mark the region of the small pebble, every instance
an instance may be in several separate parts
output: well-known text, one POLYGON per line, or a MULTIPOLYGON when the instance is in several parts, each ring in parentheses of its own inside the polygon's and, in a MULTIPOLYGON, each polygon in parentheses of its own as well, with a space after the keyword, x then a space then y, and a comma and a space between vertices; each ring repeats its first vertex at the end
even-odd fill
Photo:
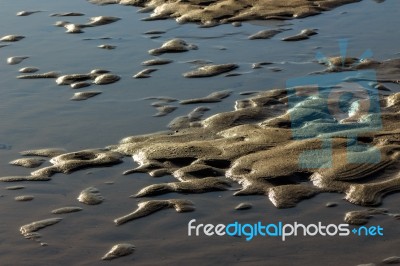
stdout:
POLYGON ((21 73, 34 73, 38 71, 39 71, 39 69, 35 67, 25 67, 23 68, 22 68, 18 71, 21 73))
POLYGON ((148 68, 150 69, 145 69, 139 72, 132 77, 137 79, 140 78, 147 78, 151 77, 150 73, 157 71, 159 69, 152 68, 148 68))
POLYGON ((9 186, 4 189, 11 190, 18 190, 26 188, 23 186, 9 186))
POLYGON ((9 57, 7 60, 7 64, 12 65, 18 64, 22 62, 24 60, 30 57, 22 56, 16 56, 14 57, 9 57))
POLYGON ((63 27, 68 24, 71 24, 71 22, 67 21, 57 21, 52 25, 59 27, 63 27))
POLYGON ((282 68, 274 67, 269 67, 268 69, 274 72, 280 72, 284 70, 282 68))
POLYGON ((166 33, 165 31, 157 30, 150 30, 152 31, 148 31, 143 34, 152 35, 157 35, 166 33))
POLYGON ((78 199, 78 201, 88 205, 96 205, 101 203, 104 201, 104 197, 102 196, 97 188, 93 187, 88 187, 90 188, 87 188, 82 191, 77 199, 78 199))
POLYGON ((132 254, 135 248, 135 246, 131 244, 127 243, 122 243, 120 244, 114 245, 110 250, 110 251, 105 254, 101 259, 104 260, 110 260, 124 256, 131 254, 132 254))
POLYGON ((400 264, 400 257, 396 256, 391 256, 393 257, 389 257, 383 260, 382 261, 383 264, 400 264))
POLYGON ((252 69, 257 69, 262 68, 262 66, 271 64, 273 63, 267 62, 256 62, 258 63, 253 63, 252 65, 252 69))
POLYGON ((83 209, 79 207, 63 207, 61 208, 55 209, 50 212, 53 214, 63 214, 77 212, 82 211, 83 209))
POLYGON ((314 35, 318 34, 316 29, 303 29, 300 33, 295 35, 283 38, 282 37, 282 41, 297 41, 309 39, 309 37, 314 35))
POLYGON ((0 41, 5 42, 14 42, 22 40, 22 39, 26 37, 25 36, 15 35, 7 35, 2 37, 1 36, 0 41))
POLYGON ((88 91, 84 92, 80 92, 74 93, 73 97, 69 100, 78 101, 86 100, 97 95, 101 94, 103 92, 97 91, 88 91))
POLYGON ((279 30, 262 30, 256 33, 249 36, 248 38, 249 40, 264 39, 268 39, 273 37, 278 34, 282 32, 284 30, 277 29, 279 30))
POLYGON ((69 85, 73 83, 84 81, 88 80, 92 78, 91 75, 87 74, 67 74, 69 75, 64 75, 59 77, 56 79, 56 83, 59 85, 69 85))
POLYGON ((186 43, 184 40, 178 39, 173 39, 164 43, 161 47, 149 50, 149 54, 154 55, 160 55, 164 53, 172 53, 185 52, 191 50, 195 50, 199 48, 195 45, 186 43))
POLYGON ((232 26, 237 27, 243 26, 242 25, 242 23, 240 22, 234 22, 233 21, 232 26))
POLYGON ((83 33, 83 32, 80 26, 75 24, 68 24, 64 25, 64 28, 66 28, 66 32, 69 33, 77 34, 78 33, 83 33))
POLYGON ((116 49, 117 46, 105 44, 103 44, 96 47, 103 49, 110 50, 116 49))
POLYGON ((94 69, 92 70, 91 70, 90 74, 99 75, 109 73, 111 72, 109 70, 101 69, 94 69))
POLYGON ((18 16, 28 16, 32 14, 34 14, 42 11, 21 11, 15 14, 18 16))
POLYGON ((73 16, 83 16, 86 14, 75 12, 67 12, 65 13, 55 13, 48 15, 51 17, 58 17, 73 16))
POLYGON ((167 59, 163 59, 159 58, 161 59, 154 59, 145 61, 141 63, 144 67, 145 66, 162 65, 171 63, 172 61, 173 63, 173 60, 167 59))
POLYGON ((117 75, 106 73, 107 74, 103 74, 95 78, 94 82, 93 83, 98 85, 102 85, 109 84, 116 82, 121 78, 117 75))
POLYGON ((78 89, 86 87, 91 86, 91 83, 85 82, 78 82, 70 84, 70 87, 73 89, 78 89))
POLYGON ((252 208, 252 204, 248 203, 242 203, 238 204, 235 208, 235 210, 247 210, 252 208))
POLYGON ((20 75, 16 77, 19 79, 43 79, 58 78, 60 74, 57 72, 52 71, 48 72, 39 74, 32 74, 20 75))
POLYGON ((90 18, 90 22, 85 25, 92 26, 100 26, 112 23, 120 20, 121 18, 109 16, 99 16, 95 17, 92 17, 90 18))
POLYGON ((30 201, 34 199, 34 196, 28 195, 20 195, 22 196, 18 196, 14 198, 16 201, 30 201))
POLYGON ((183 76, 187 78, 192 78, 209 77, 214 76, 231 71, 239 67, 237 64, 221 64, 219 65, 209 65, 203 66, 191 71, 184 73, 183 76))
POLYGON ((338 204, 334 202, 328 202, 328 204, 327 202, 325 206, 328 207, 336 207, 338 204))

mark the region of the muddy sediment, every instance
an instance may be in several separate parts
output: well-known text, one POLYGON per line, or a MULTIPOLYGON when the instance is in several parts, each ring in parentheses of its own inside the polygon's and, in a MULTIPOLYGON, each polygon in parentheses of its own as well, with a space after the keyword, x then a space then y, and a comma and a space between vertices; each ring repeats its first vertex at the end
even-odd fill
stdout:
MULTIPOLYGON (((17 169, 27 174, 1 177, 1 182, 22 182, 34 186, 30 181, 47 181, 57 174, 57 178, 83 169, 107 167, 121 163, 128 164, 123 174, 133 174, 125 178, 135 180, 135 173, 146 173, 152 177, 168 176, 163 180, 150 179, 149 184, 131 191, 131 201, 141 200, 112 218, 117 226, 169 208, 172 213, 193 211, 196 203, 185 199, 193 194, 220 191, 236 196, 263 195, 268 202, 278 208, 293 208, 301 201, 322 193, 340 193, 347 202, 362 206, 379 206, 383 201, 385 196, 400 190, 400 178, 398 164, 400 157, 400 132, 399 128, 400 94, 391 92, 388 86, 379 82, 399 84, 400 59, 381 61, 359 58, 330 57, 320 62, 326 66, 324 70, 309 76, 311 80, 319 74, 335 74, 346 71, 348 75, 340 84, 317 88, 311 85, 270 90, 242 92, 250 98, 237 100, 231 111, 222 112, 206 117, 211 105, 201 106, 195 105, 215 103, 235 94, 235 90, 222 90, 199 98, 185 97, 180 100, 168 97, 151 97, 157 112, 154 116, 165 116, 175 111, 178 107, 166 103, 177 101, 180 105, 195 104, 192 112, 174 118, 168 126, 169 130, 152 134, 130 136, 107 148, 70 152, 60 149, 42 149, 22 152, 21 156, 39 156, 44 158, 23 157, 10 162, 10 164, 30 168, 40 167, 43 162, 47 165, 39 169, 17 169), (343 112, 343 98, 347 92, 353 95, 347 104, 348 110, 343 112), (362 75, 363 70, 374 70, 378 76, 362 75), (129 166, 129 156, 133 161, 134 166, 129 166), (353 81, 360 86, 350 86, 353 81)), ((358 0, 285 1, 264 0, 260 1, 166 1, 92 0, 99 4, 118 4, 140 6, 153 13, 146 20, 173 18, 179 23, 194 22, 208 27, 230 22, 239 27, 241 21, 260 19, 292 19, 314 15, 358 0)), ((69 85, 76 90, 92 85, 110 84, 121 80, 120 76, 101 69, 86 73, 62 75, 54 71, 37 74, 38 67, 21 68, 19 79, 55 78, 58 85, 69 85)), ((189 61, 198 65, 198 69, 182 74, 188 78, 206 78, 223 74, 230 76, 245 74, 232 72, 239 64, 225 64, 213 58, 218 65, 205 59, 189 61)), ((105 206, 112 201, 108 189, 89 187, 78 194, 78 190, 73 193, 82 204, 93 205, 101 204, 106 196, 105 206)), ((166 53, 178 53, 197 49, 196 45, 169 36, 160 47, 149 50, 149 54, 156 56, 166 53)), ((368 224, 370 217, 384 215, 398 217, 385 209, 376 208, 346 212, 344 222, 354 225, 368 224)), ((108 16, 93 17, 87 24, 57 23, 71 33, 83 33, 84 29, 116 22, 120 18, 108 16)), ((36 221, 21 227, 21 233, 28 239, 41 238, 36 231, 59 222, 61 217, 36 221)), ((113 246, 101 259, 110 260, 131 254, 136 247, 127 242, 113 246)), ((252 39, 267 39, 285 35, 283 27, 259 31, 247 38, 252 39)), ((141 62, 145 66, 182 64, 171 54, 171 59, 156 58, 141 62)), ((238 215, 253 212, 256 208, 244 198, 239 205, 230 204, 231 211, 237 210, 238 215)), ((318 33, 308 29, 282 39, 286 41, 304 40, 318 33)), ((74 205, 46 211, 53 214, 61 215, 84 210, 74 205)), ((70 100, 85 100, 102 93, 101 91, 78 91, 70 100)), ((148 78, 155 68, 147 68, 136 74, 134 78, 148 78)), ((10 35, 1 38, 2 43, 22 40, 24 36, 10 35)), ((28 57, 10 57, 9 64, 21 63, 28 57)), ((251 65, 254 70, 272 63, 265 61, 251 65)), ((56 13, 56 16, 81 16, 83 13, 56 13)), ((33 200, 29 194, 15 197, 19 201, 33 200)), ((159 30, 144 33, 158 36, 167 32, 159 30)), ((389 257, 385 263, 396 263, 399 257, 389 257)), ((34 202, 19 204, 26 206, 42 199, 36 193, 34 202)), ((270 74, 283 68, 264 68, 270 74)), ((25 188, 22 186, 8 186, 9 191, 25 188)), ((117 46, 102 44, 99 48, 112 49, 117 46)), ((326 207, 337 207, 337 202, 327 202, 326 207)), ((91 209, 104 207, 84 206, 91 209)), ((19 16, 31 15, 28 11, 19 16)), ((160 70, 155 77, 164 73, 160 70)), ((337 212, 340 207, 331 209, 337 212)))
MULTIPOLYGON (((250 98, 237 101, 233 111, 220 113, 202 120, 203 113, 175 119, 173 125, 174 132, 124 138, 119 145, 108 146, 108 150, 89 150, 59 155, 50 160, 53 165, 32 172, 32 179, 50 176, 58 172, 68 173, 83 168, 105 166, 119 163, 122 155, 132 157, 139 166, 128 173, 143 172, 158 176, 172 174, 179 182, 151 185, 138 192, 136 196, 143 196, 173 192, 184 193, 195 193, 227 189, 230 181, 242 186, 234 195, 266 195, 277 208, 293 207, 301 200, 311 197, 322 192, 335 192, 344 194, 346 201, 363 206, 374 206, 380 204, 385 194, 394 192, 400 189, 400 176, 392 169, 398 169, 397 163, 400 157, 400 145, 399 117, 400 103, 398 93, 389 96, 369 95, 353 91, 355 97, 351 108, 344 118, 335 113, 336 109, 331 107, 340 104, 338 96, 330 100, 328 107, 324 93, 331 88, 317 89, 305 86, 297 88, 279 89, 263 92, 250 98), (318 160, 309 160, 317 155, 318 160)), ((230 92, 224 91, 217 100, 228 96, 230 92)), ((347 91, 345 83, 338 93, 347 91)), ((10 177, 5 177, 2 181, 15 181, 10 177)), ((205 102, 202 98, 192 102, 205 102)), ((39 154, 33 151, 24 154, 39 154)), ((31 177, 21 177, 22 181, 31 177)), ((214 98, 208 95, 205 99, 214 98)), ((374 88, 364 88, 368 91, 374 88)))
POLYGON ((152 12, 150 16, 144 20, 159 20, 169 18, 173 18, 179 23, 184 23, 191 22, 200 23, 206 26, 214 26, 219 24, 253 20, 279 19, 283 20, 297 18, 302 18, 319 14, 323 12, 345 4, 358 2, 361 0, 324 0, 318 1, 298 0, 288 1, 270 0, 252 1, 248 0, 238 1, 229 0, 217 1, 203 1, 193 0, 185 1, 145 0, 141 1, 133 0, 89 0, 89 2, 101 5, 108 4, 117 4, 141 7, 152 12))

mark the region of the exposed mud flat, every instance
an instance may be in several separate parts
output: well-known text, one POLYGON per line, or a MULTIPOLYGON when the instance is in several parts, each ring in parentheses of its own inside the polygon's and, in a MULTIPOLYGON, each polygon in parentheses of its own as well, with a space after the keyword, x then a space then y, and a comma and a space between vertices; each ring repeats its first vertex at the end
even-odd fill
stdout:
MULTIPOLYGON (((298 88, 290 90, 272 90, 242 101, 246 104, 236 103, 236 110, 211 116, 192 127, 177 128, 177 132, 151 136, 134 136, 123 139, 120 145, 110 146, 111 150, 130 156, 140 165, 135 171, 140 172, 171 174, 181 182, 149 187, 138 193, 143 196, 170 192, 169 187, 187 186, 184 183, 198 182, 209 176, 225 176, 241 185, 242 189, 234 193, 238 195, 266 194, 274 205, 281 208, 292 207, 302 199, 311 197, 322 192, 337 192, 345 194, 346 200, 359 205, 379 205, 384 194, 400 190, 398 173, 391 171, 385 174, 384 168, 396 168, 400 155, 398 113, 400 101, 394 105, 399 94, 374 99, 380 102, 380 109, 375 113, 365 110, 362 103, 370 99, 358 99, 359 108, 346 118, 338 121, 331 115, 330 110, 320 105, 324 100, 316 95, 312 95, 295 103, 293 108, 287 110, 288 102, 297 94, 306 94, 313 88, 298 88), (311 163, 302 162, 303 153, 310 150, 318 154, 320 161, 311 163), (298 140, 293 140, 293 119, 297 116, 303 117, 297 129, 304 135, 298 140), (324 149, 323 142, 328 141, 331 145, 324 149), (350 142, 345 136, 356 136, 350 142), (374 156, 379 156, 379 161, 374 162, 374 156), (349 156, 354 163, 348 162, 349 156), (331 165, 328 169, 325 165, 331 165)), ((196 192, 203 184, 193 184, 192 192, 196 192)))
MULTIPOLYGON (((299 88, 277 89, 264 92, 250 98, 237 101, 235 110, 214 115, 202 120, 198 115, 195 124, 175 124, 173 132, 128 137, 123 139, 119 145, 109 146, 107 150, 86 150, 58 155, 48 161, 54 165, 33 171, 30 177, 2 177, 1 181, 12 181, 47 178, 59 172, 68 174, 81 168, 104 166, 120 163, 121 156, 131 156, 140 166, 128 173, 146 172, 154 176, 172 175, 180 182, 152 185, 141 190, 137 195, 141 197, 172 192, 195 193, 224 189, 230 184, 215 178, 224 176, 242 187, 234 195, 266 195, 277 208, 293 207, 301 200, 312 197, 321 192, 336 192, 345 194, 345 199, 352 203, 365 206, 380 205, 383 195, 400 190, 400 180, 397 164, 400 157, 400 147, 398 143, 400 138, 399 124, 400 96, 399 92, 388 96, 380 96, 376 94, 358 96, 349 105, 353 106, 345 118, 339 119, 337 111, 326 104, 323 94, 330 88, 324 89, 304 86, 299 88), (314 155, 318 155, 318 160, 310 161, 314 155)), ((103 200, 96 189, 90 188, 83 191, 79 200, 88 204, 98 204, 103 200)), ((220 99, 229 96, 230 91, 223 91, 203 98, 183 101, 184 104, 220 101, 220 99)), ((38 152, 22 152, 29 155, 47 154, 46 149, 38 152)), ((329 105, 340 105, 339 97, 333 98, 329 105)), ((345 93, 349 90, 344 83, 337 92, 345 93)), ((359 95, 357 89, 352 89, 353 95, 359 95)), ((374 91, 367 86, 366 90, 374 91)))
MULTIPOLYGON (((30 176, 2 177, 1 181, 49 180, 56 173, 68 174, 78 170, 121 163, 121 156, 131 156, 139 166, 123 174, 147 173, 155 178, 170 175, 176 178, 176 182, 158 183, 144 187, 131 197, 138 198, 156 196, 173 192, 185 194, 232 190, 234 196, 265 195, 276 208, 294 208, 299 202, 325 192, 342 193, 347 201, 362 206, 380 206, 385 195, 400 190, 400 181, 398 163, 400 157, 399 132, 400 92, 384 96, 373 92, 377 84, 365 79, 363 87, 355 88, 345 82, 334 88, 341 94, 351 91, 354 96, 349 105, 353 107, 345 114, 330 107, 341 104, 340 97, 331 98, 328 106, 324 95, 331 87, 304 86, 264 91, 246 99, 236 100, 234 111, 222 112, 203 119, 205 109, 197 108, 192 113, 192 123, 174 123, 173 131, 126 137, 117 144, 106 148, 65 153, 59 149, 43 149, 20 152, 24 155, 49 157, 52 165, 33 171, 30 176)), ((173 208, 178 212, 194 212, 193 202, 186 199, 165 199, 139 202, 137 210, 113 220, 117 225, 148 216, 163 209, 173 208)), ((365 225, 373 215, 391 215, 386 209, 370 209, 345 213, 344 221, 353 225, 365 225)), ((77 200, 89 205, 101 204, 104 198, 95 187, 89 187, 81 192, 77 200)), ((231 95, 231 90, 214 93, 202 98, 183 100, 181 104, 217 102, 231 95)), ((134 247, 121 245, 114 248, 101 259, 107 260, 131 254, 134 247)), ((58 222, 56 218, 22 226, 24 235, 58 222)), ((369 67, 379 65, 387 80, 395 80, 398 69, 391 64, 377 62, 369 67)), ((68 207, 51 211, 57 214, 80 211, 80 208, 68 207)), ((248 203, 240 203, 235 210, 249 210, 253 206, 248 203)), ((166 97, 154 97, 165 102, 177 100, 166 97)), ((30 164, 29 158, 24 158, 21 165, 30 164)), ((342 58, 344 62, 357 60, 342 58)))
POLYGON ((197 22, 207 26, 214 26, 217 24, 251 20, 274 19, 283 19, 302 18, 319 14, 323 12, 345 4, 358 2, 361 0, 331 0, 313 1, 301 0, 285 1, 285 2, 273 0, 251 1, 235 1, 231 0, 217 1, 199 1, 195 0, 185 1, 145 0, 141 1, 133 0, 89 0, 89 2, 101 5, 110 4, 114 4, 129 5, 141 7, 147 11, 152 11, 151 15, 145 20, 157 20, 169 18, 174 18, 178 23, 197 22))
MULTIPOLYGON (((196 22, 205 27, 221 25, 211 29, 197 29, 190 25, 176 25, 174 21, 139 22, 132 28, 132 9, 119 6, 100 7, 67 3, 63 9, 52 2, 42 6, 27 4, 22 12, 13 9, 9 14, 15 18, 15 28, 0 33, 3 66, 10 57, 19 66, 8 65, 0 74, 4 83, 0 92, 0 110, 4 111, 0 142, 10 143, 1 148, 1 182, 16 182, 14 186, 4 183, 0 198, 4 212, 2 229, 8 242, 4 246, 2 263, 37 264, 44 257, 51 264, 92 264, 104 259, 110 264, 158 264, 195 263, 259 264, 267 262, 279 265, 303 264, 314 265, 326 264, 397 263, 398 206, 395 202, 399 185, 398 168, 399 146, 398 118, 400 97, 398 93, 399 61, 390 52, 394 42, 377 42, 383 38, 379 30, 367 43, 378 56, 374 59, 365 59, 358 51, 365 48, 357 36, 332 22, 337 31, 328 31, 322 16, 338 16, 333 21, 348 21, 367 5, 381 8, 383 4, 361 2, 361 9, 340 5, 358 1, 289 1, 282 7, 282 1, 268 1, 268 11, 253 3, 223 1, 153 2, 138 3, 146 6, 141 11, 153 12, 147 20, 174 18, 179 22, 196 22), (317 216, 322 222, 376 225, 385 226, 385 239, 349 238, 292 238, 285 243, 264 237, 246 243, 243 237, 227 238, 187 237, 187 222, 194 217, 201 223, 228 223, 237 220, 252 223, 259 221, 298 221, 314 223, 317 216), (299 75, 318 79, 318 75, 344 73, 348 74, 337 84, 316 90, 311 86, 283 89, 281 82, 299 75), (352 57, 327 57, 317 64, 314 59, 316 50, 337 55, 336 36, 350 36, 358 44, 357 53, 349 52, 352 57), (76 92, 78 100, 103 92, 101 96, 83 103, 64 101, 76 92), (140 76, 148 79, 132 79, 132 73, 140 73, 139 65, 160 68, 151 76, 152 68, 145 69, 140 76), (329 104, 335 108, 324 108, 326 95, 335 90, 339 92, 329 104), (322 13, 326 14, 289 23, 277 21, 322 13), (24 237, 41 243, 36 246, 17 235, 18 229, 23 223, 24 237), (30 203, 15 202, 23 187, 24 199, 35 197, 30 203), (99 84, 112 84, 101 91, 84 89, 99 84), (377 72, 377 79, 360 73, 368 69, 377 72), (91 149, 113 143, 130 134, 134 135, 103 149, 91 149), (73 34, 66 34, 51 26, 54 22, 73 34), (181 73, 191 73, 203 79, 185 79, 181 73), (151 56, 169 52, 168 59, 149 57, 149 48, 151 56), (67 86, 61 88, 45 78, 57 80, 67 86), (339 96, 350 99, 348 105, 334 107, 344 101, 339 96), (151 95, 169 95, 150 97, 151 106, 142 100, 151 95), (61 149, 36 149, 61 146, 72 152, 61 149), (30 55, 24 61, 14 55, 30 55), (56 225, 61 218, 45 219, 62 215, 64 221, 56 225), (46 242, 41 242, 41 232, 42 227, 46 242), (52 15, 66 20, 55 22, 52 15), (119 48, 108 52, 97 49, 119 48), (40 21, 43 27, 32 29, 40 21), (229 72, 238 66, 240 72, 229 72), (379 205, 383 208, 364 208, 379 205), (266 20, 254 22, 252 18, 266 20)), ((101 1, 105 3, 133 4, 128 1, 101 1)), ((368 20, 371 25, 376 17, 374 9, 368 20)))

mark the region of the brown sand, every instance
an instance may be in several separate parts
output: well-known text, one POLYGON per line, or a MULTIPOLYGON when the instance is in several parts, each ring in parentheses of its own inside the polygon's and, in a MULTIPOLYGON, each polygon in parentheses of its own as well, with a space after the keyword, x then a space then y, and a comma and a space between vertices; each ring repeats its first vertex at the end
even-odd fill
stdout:
MULTIPOLYGON (((131 157, 141 166, 125 173, 146 172, 153 176, 173 175, 179 182, 151 185, 138 192, 137 196, 148 196, 170 192, 193 193, 227 189, 228 180, 238 183, 242 188, 234 195, 266 195, 277 208, 293 207, 302 199, 311 197, 322 192, 333 192, 344 193, 346 201, 365 206, 379 205, 384 194, 400 190, 400 180, 397 163, 400 157, 399 137, 400 139, 399 123, 400 93, 379 97, 381 111, 374 113, 365 111, 367 99, 360 99, 357 109, 352 111, 350 116, 339 121, 331 120, 329 110, 320 109, 324 99, 313 96, 304 99, 288 111, 288 102, 294 89, 299 94, 309 93, 310 88, 304 87, 285 90, 280 89, 264 92, 245 100, 237 101, 235 111, 216 114, 201 121, 201 117, 207 109, 195 108, 194 113, 173 122, 173 132, 128 137, 122 140, 120 144, 109 147, 110 151, 104 150, 88 150, 59 155, 49 160, 54 165, 34 171, 30 177, 3 177, 1 181, 34 180, 45 180, 56 172, 68 173, 82 168, 104 166, 119 163, 122 155, 131 157), (299 115, 304 118, 303 124, 299 126, 300 130, 312 129, 312 135, 302 139, 293 139, 291 119, 299 115), (301 159, 303 152, 319 149, 318 166, 303 166, 301 159), (369 161, 377 152, 380 157, 378 162, 369 161), (351 144, 347 138, 348 134, 357 136, 351 144), (382 127, 375 128, 378 119, 382 119, 382 127), (371 145, 365 149, 357 150, 358 145, 371 145), (326 149, 322 146, 326 140, 332 145, 326 149), (361 163, 352 163, 347 160, 350 157, 361 163), (227 179, 218 179, 224 175, 227 179)), ((33 152, 23 154, 39 154, 33 152)))
POLYGON ((280 0, 261 0, 257 1, 249 0, 224 0, 220 1, 210 0, 196 0, 180 1, 174 0, 170 1, 162 0, 90 0, 90 2, 101 5, 108 4, 115 4, 128 5, 142 7, 153 12, 147 20, 154 20, 170 18, 174 18, 178 23, 197 22, 204 25, 213 26, 218 24, 250 20, 281 19, 303 18, 309 16, 316 15, 339 6, 360 1, 361 0, 321 0, 317 1, 301 0, 282 1, 280 0))

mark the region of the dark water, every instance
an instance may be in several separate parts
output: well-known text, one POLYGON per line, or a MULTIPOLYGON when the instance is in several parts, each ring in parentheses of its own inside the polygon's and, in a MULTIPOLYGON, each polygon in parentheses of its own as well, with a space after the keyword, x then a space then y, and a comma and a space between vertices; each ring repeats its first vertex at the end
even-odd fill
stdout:
MULTIPOLYGON (((175 117, 189 112, 193 106, 181 106, 171 115, 159 118, 151 117, 156 111, 144 97, 155 96, 167 96, 183 99, 206 95, 216 90, 231 89, 235 94, 219 104, 211 104, 211 114, 232 109, 239 92, 284 87, 287 79, 323 69, 315 61, 316 50, 328 55, 339 55, 338 39, 348 38, 348 55, 357 57, 370 48, 377 60, 399 57, 398 13, 400 2, 393 0, 378 3, 368 0, 342 7, 318 16, 287 22, 252 22, 236 28, 228 24, 203 30, 192 24, 178 25, 172 20, 148 22, 139 21, 147 14, 137 14, 135 8, 118 6, 96 6, 80 0, 68 1, 12 1, 0 0, 0 36, 11 34, 26 35, 25 39, 0 49, 0 176, 27 174, 26 169, 10 166, 8 162, 19 157, 18 151, 47 147, 61 147, 70 151, 100 147, 115 143, 127 136, 164 130, 167 123, 175 117), (57 86, 53 80, 17 80, 18 68, 35 65, 43 72, 84 73, 96 68, 106 68, 123 77, 119 82, 102 87, 90 87, 104 92, 100 95, 83 102, 68 101, 74 91, 67 86, 57 86), (146 51, 160 46, 164 41, 177 36, 199 46, 199 50, 161 56, 175 60, 173 64, 162 66, 149 79, 137 80, 130 77, 142 69, 141 62, 152 58, 146 51), (227 78, 222 76, 203 79, 185 79, 180 75, 194 67, 186 62, 195 59, 211 60, 215 63, 238 63, 241 76, 227 78), (86 29, 84 34, 66 34, 63 29, 51 25, 58 20, 85 23, 89 17, 100 15, 115 16, 123 19, 107 26, 86 29), (265 28, 271 28, 283 23, 291 29, 269 40, 247 40, 247 36, 265 28), (308 40, 296 43, 282 42, 280 38, 294 34, 305 28, 317 28, 319 33, 308 40), (253 70, 250 64, 262 61, 274 62, 271 67, 283 68, 282 72, 273 72, 266 67, 253 70), (52 13, 72 11, 86 13, 84 17, 48 17, 52 13), (6 65, 6 59, 11 56, 30 56, 19 65, 6 65), (159 39, 151 39, 142 33, 150 30, 167 31, 159 39), (15 13, 23 10, 41 10, 45 11, 25 17, 16 17, 15 13), (95 47, 103 43, 116 45, 117 49, 108 51, 95 47), (111 37, 111 40, 83 40, 83 38, 111 37)), ((343 223, 343 212, 362 208, 343 201, 338 194, 324 194, 303 202, 293 209, 276 209, 264 196, 234 197, 231 192, 218 192, 196 195, 173 195, 173 197, 192 199, 196 204, 196 212, 179 214, 170 209, 118 227, 113 224, 112 220, 136 208, 137 200, 127 197, 155 181, 145 174, 122 176, 123 171, 132 167, 131 159, 126 158, 125 163, 117 166, 79 171, 70 175, 56 175, 50 182, 24 183, 25 190, 13 191, 3 189, 10 184, 1 184, 0 265, 38 265, 98 265, 100 257, 113 245, 120 242, 132 242, 138 247, 133 255, 116 260, 112 264, 137 264, 141 265, 168 264, 185 265, 189 263, 205 265, 226 264, 273 265, 353 265, 372 262, 376 263, 389 256, 399 255, 399 223, 389 216, 374 216, 369 225, 382 225, 386 230, 383 238, 298 237, 282 243, 279 239, 259 238, 247 242, 242 238, 218 237, 187 237, 187 222, 193 218, 204 223, 227 223, 238 220, 242 222, 276 221, 311 223, 318 221, 337 224, 343 223), (78 204, 76 198, 81 190, 95 185, 107 199, 100 206, 84 206, 83 212, 64 215, 65 219, 58 224, 40 231, 47 246, 42 248, 37 242, 26 240, 19 234, 19 226, 38 220, 53 217, 51 210, 60 207, 78 204), (234 206, 244 201, 254 204, 253 209, 241 212, 233 211, 234 206), (13 197, 23 194, 35 195, 32 202, 16 202, 13 197), (325 202, 336 201, 340 206, 326 209, 325 202), (113 185, 104 184, 113 180, 113 185)), ((394 194, 385 199, 383 207, 398 213, 398 195, 394 194)), ((173 178, 169 176, 155 180, 158 182, 172 182, 173 178)), ((169 194, 158 198, 172 198, 169 194)))

